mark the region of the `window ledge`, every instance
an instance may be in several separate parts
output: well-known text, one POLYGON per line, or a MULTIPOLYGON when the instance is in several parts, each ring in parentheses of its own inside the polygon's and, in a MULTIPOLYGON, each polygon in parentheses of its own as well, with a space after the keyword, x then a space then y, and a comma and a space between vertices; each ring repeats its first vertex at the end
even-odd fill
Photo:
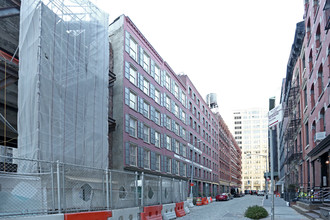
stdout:
POLYGON ((325 90, 323 90, 318 99, 318 101, 319 103, 322 97, 323 97, 324 91, 325 90))
POLYGON ((305 149, 306 151, 309 147, 309 143, 308 145, 306 145, 305 149))

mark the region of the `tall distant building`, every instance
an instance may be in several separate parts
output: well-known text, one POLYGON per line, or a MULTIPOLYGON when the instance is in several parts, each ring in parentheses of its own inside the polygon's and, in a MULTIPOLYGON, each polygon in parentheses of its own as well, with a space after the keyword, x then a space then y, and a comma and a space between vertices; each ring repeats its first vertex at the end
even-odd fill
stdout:
POLYGON ((264 174, 268 169, 268 125, 267 110, 255 108, 251 109, 247 109, 235 111, 233 112, 234 122, 234 137, 240 148, 242 153, 242 190, 265 190, 265 185, 264 174))

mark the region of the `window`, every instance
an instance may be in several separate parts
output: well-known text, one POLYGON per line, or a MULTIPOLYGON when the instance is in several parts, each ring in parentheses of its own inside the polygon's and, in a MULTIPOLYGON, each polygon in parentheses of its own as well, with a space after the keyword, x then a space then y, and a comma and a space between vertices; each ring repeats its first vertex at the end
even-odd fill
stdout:
POLYGON ((187 146, 183 145, 182 150, 182 156, 186 157, 187 156, 186 153, 186 147, 187 146))
POLYGON ((137 120, 136 120, 132 118, 130 118, 129 128, 129 132, 130 136, 137 137, 137 120))
POLYGON ((159 148, 160 148, 160 133, 156 131, 155 132, 155 146, 159 148))
POLYGON ((137 44, 131 37, 130 40, 130 47, 129 54, 136 62, 137 60, 137 44))
POLYGON ((154 78, 157 83, 160 83, 160 69, 156 64, 155 67, 155 74, 154 78))
POLYGON ((169 130, 171 130, 171 118, 167 116, 166 119, 166 128, 169 130))
POLYGON ((143 129, 143 138, 144 142, 150 143, 150 128, 146 126, 144 126, 143 129))
POLYGON ((130 156, 130 165, 135 166, 137 166, 137 146, 130 144, 129 150, 130 156))
POLYGON ((176 140, 175 141, 175 153, 178 154, 179 154, 180 143, 176 140))
POLYGON ((320 23, 317 28, 315 38, 315 43, 316 53, 317 55, 320 51, 321 47, 321 38, 320 23))
POLYGON ((326 131, 326 127, 325 114, 325 110, 323 107, 320 112, 320 117, 319 121, 320 125, 320 132, 322 132, 326 131))
POLYGON ((184 140, 186 137, 186 131, 183 127, 182 130, 182 132, 181 136, 184 140))
POLYGON ((180 162, 179 161, 175 161, 176 165, 176 174, 179 175, 180 173, 180 162))
POLYGON ((155 110, 155 123, 159 125, 160 125, 160 112, 157 110, 155 110))
POLYGON ((309 64, 309 68, 311 74, 313 70, 313 52, 311 48, 309 56, 309 62, 308 60, 309 64))
POLYGON ((305 87, 304 90, 304 105, 306 108, 308 103, 307 100, 307 87, 305 87))
POLYGON ((150 169, 150 151, 145 149, 144 152, 144 168, 149 169, 150 169))
POLYGON ((181 95, 181 102, 184 106, 186 102, 186 97, 185 93, 182 92, 181 95))
POLYGON ((159 104, 160 104, 160 93, 156 88, 155 90, 155 102, 159 104))
POLYGON ((186 120, 186 114, 183 110, 182 112, 182 121, 185 122, 186 120))
POLYGON ((169 74, 166 73, 165 80, 165 86, 169 91, 170 89, 170 82, 171 80, 169 74))
POLYGON ((183 164, 183 176, 186 176, 187 175, 186 172, 187 169, 186 164, 183 164))
POLYGON ((167 172, 170 173, 171 173, 171 166, 172 168, 171 163, 172 162, 171 158, 166 157, 168 158, 166 158, 167 162, 167 172))
POLYGON ((137 96, 133 93, 130 91, 129 97, 130 101, 129 104, 130 108, 135 109, 133 110, 137 110, 137 96))
POLYGON ((130 65, 130 70, 129 75, 130 73, 129 77, 129 81, 135 85, 137 85, 137 71, 131 66, 130 65))
POLYGON ((150 105, 146 102, 144 100, 143 105, 143 115, 148 118, 149 118, 150 112, 150 105))
POLYGON ((314 88, 314 84, 312 84, 310 92, 311 100, 311 108, 314 108, 315 106, 315 101, 314 88))
POLYGON ((309 127, 308 122, 306 122, 305 127, 306 141, 306 145, 309 145, 309 127))
POLYGON ((174 94, 177 99, 179 99, 179 88, 177 84, 175 84, 174 87, 174 94))
POLYGON ((174 131, 176 135, 179 135, 179 124, 175 123, 174 126, 174 131))
POLYGON ((149 73, 150 69, 150 58, 145 52, 143 55, 143 69, 147 72, 149 73))
POLYGON ((174 109, 174 115, 177 117, 179 117, 179 108, 177 104, 175 104, 174 109))
POLYGON ((171 101, 169 97, 167 96, 166 95, 165 102, 165 106, 169 111, 170 109, 170 105, 171 101))
POLYGON ((145 94, 149 95, 149 83, 145 78, 143 81, 143 90, 145 94))
POLYGON ((160 171, 160 166, 161 156, 158 154, 156 154, 156 170, 159 171, 160 171))
POLYGON ((321 65, 318 72, 318 95, 319 97, 322 93, 324 88, 323 81, 323 68, 322 63, 321 65))
POLYGON ((166 137, 166 148, 169 150, 171 150, 171 137, 167 136, 166 137))

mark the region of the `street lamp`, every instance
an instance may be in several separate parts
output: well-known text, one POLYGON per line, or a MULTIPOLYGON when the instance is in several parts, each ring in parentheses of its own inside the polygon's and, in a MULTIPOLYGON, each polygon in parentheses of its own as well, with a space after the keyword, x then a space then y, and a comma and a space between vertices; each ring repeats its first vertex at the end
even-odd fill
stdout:
MULTIPOLYGON (((190 190, 190 198, 193 198, 193 191, 192 193, 193 187, 193 171, 194 165, 193 161, 194 163, 194 158, 195 146, 191 145, 190 147, 191 147, 193 151, 192 152, 191 167, 191 175, 190 190)), ((198 139, 197 142, 198 143, 202 142, 203 141, 198 139)))

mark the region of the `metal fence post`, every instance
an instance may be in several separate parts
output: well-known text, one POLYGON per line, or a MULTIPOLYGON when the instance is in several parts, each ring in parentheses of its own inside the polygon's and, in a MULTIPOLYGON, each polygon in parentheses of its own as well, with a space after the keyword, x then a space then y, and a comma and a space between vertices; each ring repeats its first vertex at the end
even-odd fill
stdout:
POLYGON ((142 172, 142 179, 141 194, 141 207, 144 207, 144 172, 142 172))
POLYGON ((174 198, 175 193, 174 190, 174 178, 172 178, 172 185, 171 183, 172 187, 171 185, 172 191, 172 203, 175 203, 174 198))
POLYGON ((135 172, 135 201, 137 207, 138 205, 138 174, 139 173, 135 172))
POLYGON ((56 209, 55 204, 55 198, 54 183, 54 174, 53 165, 54 165, 52 161, 50 164, 51 168, 50 166, 51 180, 51 187, 52 191, 51 189, 52 197, 52 210, 54 211, 56 209))
MULTIPOLYGON (((107 167, 106 169, 106 203, 107 209, 108 211, 110 207, 109 202, 109 171, 107 167)), ((111 171, 110 173, 110 179, 111 177, 111 171)))
POLYGON ((160 194, 159 199, 161 206, 162 204, 162 190, 163 192, 162 187, 162 178, 163 177, 159 176, 159 184, 160 194))
POLYGON ((57 195, 58 199, 57 197, 58 209, 58 213, 61 213, 61 197, 60 182, 60 167, 59 160, 57 160, 57 195))

